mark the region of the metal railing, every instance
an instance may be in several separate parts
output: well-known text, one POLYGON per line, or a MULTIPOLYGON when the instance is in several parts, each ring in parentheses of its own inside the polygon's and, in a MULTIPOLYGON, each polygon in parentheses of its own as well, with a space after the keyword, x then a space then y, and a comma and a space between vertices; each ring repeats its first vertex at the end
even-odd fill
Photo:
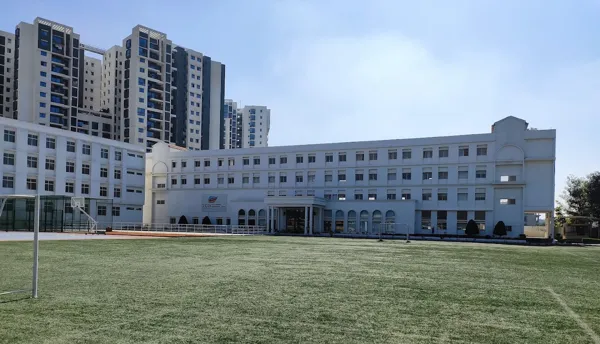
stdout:
POLYGON ((213 225, 191 224, 158 224, 154 223, 150 224, 123 222, 117 222, 104 226, 100 222, 99 228, 111 227, 113 231, 116 230, 142 232, 157 232, 180 233, 205 233, 228 234, 244 234, 248 235, 255 234, 265 234, 267 231, 265 226, 254 226, 232 225, 213 225))

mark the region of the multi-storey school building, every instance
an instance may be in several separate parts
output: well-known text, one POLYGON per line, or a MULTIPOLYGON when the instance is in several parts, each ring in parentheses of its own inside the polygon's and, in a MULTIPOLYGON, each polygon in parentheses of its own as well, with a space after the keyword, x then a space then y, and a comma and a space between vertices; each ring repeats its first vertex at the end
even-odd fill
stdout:
POLYGON ((399 232, 461 234, 469 220, 475 220, 483 234, 491 234, 497 221, 504 221, 512 237, 523 233, 527 213, 544 213, 550 219, 554 206, 555 150, 556 130, 530 130, 526 121, 511 116, 494 123, 491 133, 442 137, 392 140, 209 151, 184 151, 170 148, 167 144, 156 145, 146 159, 146 199, 144 210, 144 223, 174 223, 183 215, 192 223, 199 223, 206 216, 215 224, 268 226, 270 230, 311 234, 330 231, 342 233, 378 233, 380 229, 399 232))

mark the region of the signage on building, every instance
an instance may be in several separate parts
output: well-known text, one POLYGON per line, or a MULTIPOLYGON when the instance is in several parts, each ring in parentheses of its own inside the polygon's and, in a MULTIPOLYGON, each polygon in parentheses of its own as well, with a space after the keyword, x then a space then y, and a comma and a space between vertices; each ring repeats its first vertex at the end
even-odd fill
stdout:
POLYGON ((227 211, 227 195, 219 194, 220 195, 211 194, 203 195, 202 202, 202 210, 209 212, 223 212, 227 211))

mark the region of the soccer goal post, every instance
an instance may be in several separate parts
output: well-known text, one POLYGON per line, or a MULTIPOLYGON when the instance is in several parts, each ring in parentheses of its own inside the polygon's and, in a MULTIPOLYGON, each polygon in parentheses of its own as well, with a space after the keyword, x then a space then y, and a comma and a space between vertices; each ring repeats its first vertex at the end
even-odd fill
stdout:
POLYGON ((409 242, 410 238, 410 225, 409 225, 405 223, 393 223, 387 222, 382 224, 381 223, 382 230, 380 230, 380 234, 381 233, 394 236, 397 235, 403 235, 406 237, 406 241, 409 242))
POLYGON ((33 223, 34 227, 33 244, 33 266, 32 268, 33 272, 31 289, 27 288, 5 291, 0 290, 0 296, 19 293, 26 293, 30 292, 33 298, 38 298, 38 271, 39 249, 39 234, 40 212, 40 195, 0 195, 0 219, 10 201, 11 202, 15 202, 18 200, 24 199, 27 201, 34 200, 33 209, 34 214, 33 223))

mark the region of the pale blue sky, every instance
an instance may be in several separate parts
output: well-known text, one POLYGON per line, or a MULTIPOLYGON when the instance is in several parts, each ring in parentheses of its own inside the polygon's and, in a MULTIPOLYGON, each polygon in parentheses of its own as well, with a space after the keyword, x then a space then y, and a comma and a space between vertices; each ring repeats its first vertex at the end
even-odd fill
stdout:
POLYGON ((136 24, 142 24, 166 33, 176 43, 200 51, 227 65, 226 96, 248 104, 268 105, 272 110, 270 145, 415 137, 487 132, 494 121, 511 114, 526 119, 532 127, 557 129, 557 191, 561 191, 567 174, 585 175, 600 168, 600 113, 600 45, 597 40, 600 29, 600 0, 489 0, 417 1, 385 0, 356 1, 348 0, 280 0, 116 1, 30 0, 21 2, 0 0, 0 30, 11 31, 20 20, 30 22, 37 16, 71 25, 85 43, 107 48, 120 43, 136 24))

